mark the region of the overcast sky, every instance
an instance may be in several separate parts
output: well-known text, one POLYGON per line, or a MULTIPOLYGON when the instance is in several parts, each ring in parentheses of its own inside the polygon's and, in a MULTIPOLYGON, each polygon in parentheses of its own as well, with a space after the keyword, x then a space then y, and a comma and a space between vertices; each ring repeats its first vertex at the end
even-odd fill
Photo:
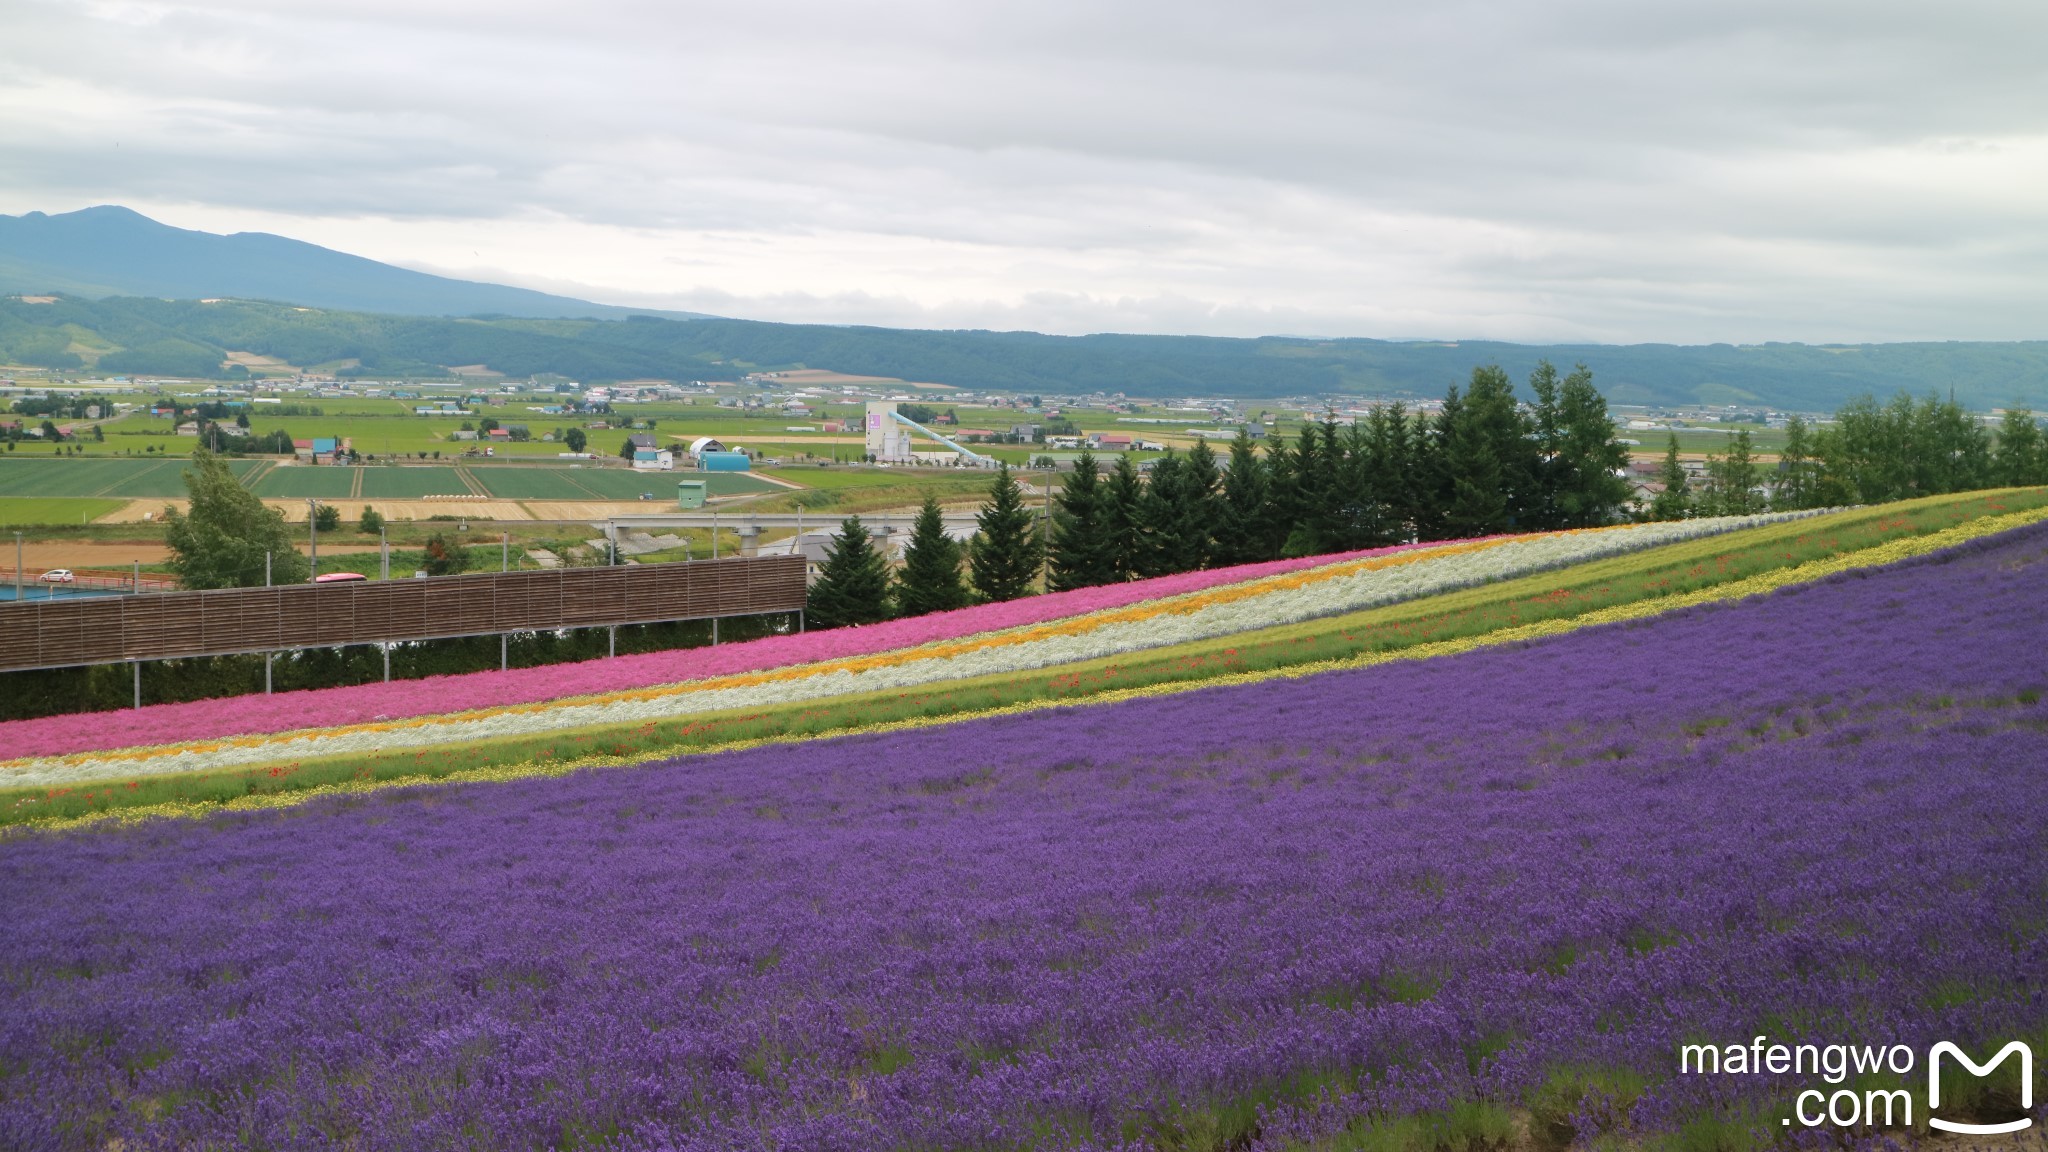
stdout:
POLYGON ((2045 338, 2048 327, 2048 3, 2011 2, 1366 2, 803 2, 266 0, 179 3, 0 0, 0 213, 121 203, 184 228, 280 233, 409 267, 619 302, 765 319, 1038 330, 1701 342, 2045 338))

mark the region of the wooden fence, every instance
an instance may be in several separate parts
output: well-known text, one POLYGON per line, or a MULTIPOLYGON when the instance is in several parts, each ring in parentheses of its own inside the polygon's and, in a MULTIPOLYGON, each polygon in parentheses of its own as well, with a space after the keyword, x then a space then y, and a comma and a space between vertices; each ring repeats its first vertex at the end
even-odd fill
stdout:
POLYGON ((678 563, 464 575, 458 576, 0 603, 0 671, 589 627, 801 611, 806 598, 805 560, 793 556, 735 558, 678 563))

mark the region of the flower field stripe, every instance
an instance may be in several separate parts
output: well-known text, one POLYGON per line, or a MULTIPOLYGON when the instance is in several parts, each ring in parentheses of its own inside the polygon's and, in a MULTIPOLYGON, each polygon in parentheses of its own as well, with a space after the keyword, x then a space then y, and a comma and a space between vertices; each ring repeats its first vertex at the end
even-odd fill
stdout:
POLYGON ((14 757, 59 755, 98 748, 136 746, 320 728, 548 701, 857 656, 1023 626, 1349 560, 1440 547, 1439 541, 1210 569, 987 604, 867 626, 764 637, 746 641, 561 664, 222 699, 160 704, 97 714, 88 724, 71 714, 0 723, 0 746, 14 757))
MULTIPOLYGON (((2048 520, 2048 507, 1972 520, 1955 526, 1695 591, 1601 609, 1563 620, 1544 621, 1492 631, 1479 636, 1426 642, 1399 649, 1249 672, 1225 673, 1200 680, 1104 690, 1082 699, 1044 699, 928 717, 730 741, 678 750, 677 755, 710 755, 784 744, 805 744, 864 734, 884 734, 1062 709, 1091 709, 1135 701, 1439 658, 1562 636, 1593 626, 1641 621, 1699 606, 1737 601, 1813 583, 1844 573, 1880 568, 2048 520)), ((351 780, 294 791, 237 797, 219 803, 171 803, 133 807, 13 825, 14 829, 59 829, 103 822, 166 818, 195 818, 222 811, 262 810, 293 806, 321 796, 358 795, 399 787, 498 782, 567 775, 588 769, 635 766, 662 756, 645 752, 627 756, 596 754, 456 770, 430 779, 351 780)))
POLYGON ((354 752, 396 749, 767 706, 1045 667, 1346 612, 1788 518, 1761 516, 1620 527, 1497 539, 1362 560, 1255 582, 1255 590, 1234 587, 1106 612, 1102 623, 1061 622, 976 640, 689 684, 463 714, 163 747, 102 752, 0 763, 0 785, 41 786, 129 776, 184 772, 354 752))

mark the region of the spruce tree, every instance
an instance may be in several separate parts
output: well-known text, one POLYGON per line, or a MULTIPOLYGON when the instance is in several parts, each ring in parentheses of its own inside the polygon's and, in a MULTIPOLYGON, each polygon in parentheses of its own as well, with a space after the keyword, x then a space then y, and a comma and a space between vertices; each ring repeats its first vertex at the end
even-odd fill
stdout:
POLYGON ((1725 454, 1710 454, 1707 463, 1707 487, 1698 502, 1703 515, 1747 515, 1761 510, 1764 502, 1757 490, 1761 480, 1759 469, 1755 464, 1750 433, 1745 427, 1732 439, 1725 454))
POLYGON ((977 595, 986 602, 1006 601, 1029 595, 1040 568, 1044 548, 1031 513, 1024 505, 1021 488, 1005 464, 991 487, 990 497, 978 516, 977 533, 970 544, 971 580, 977 595))
POLYGON ((303 583, 310 577, 310 562, 297 550, 280 512, 267 507, 238 481, 218 455, 202 447, 193 449, 190 468, 183 473, 189 496, 189 512, 168 508, 166 542, 172 554, 169 566, 184 588, 194 590, 263 586, 267 577, 275 584, 303 583))
POLYGON ((1654 498, 1649 510, 1649 518, 1656 521, 1682 520, 1692 514, 1692 503, 1688 476, 1679 459, 1679 446, 1675 433, 1670 433, 1667 451, 1657 476, 1663 488, 1654 498))
POLYGON ((1548 513, 1552 527, 1575 528, 1598 526, 1615 520, 1631 489, 1622 473, 1629 460, 1603 398, 1593 384, 1591 371, 1581 362, 1557 390, 1555 425, 1547 465, 1549 469, 1548 513))
POLYGON ((2048 482, 2048 448, 2044 448, 2042 435, 2031 411, 2023 406, 2005 409, 1998 437, 1995 461, 1996 483, 2007 486, 2031 486, 2048 482))
POLYGON ((889 617, 890 572, 886 562, 874 546, 869 532, 857 515, 846 519, 829 547, 820 576, 808 591, 805 618, 806 627, 830 628, 879 622, 889 617))
POLYGON ((1214 534, 1214 561, 1218 566, 1252 563, 1277 558, 1277 548, 1267 549, 1271 534, 1267 522, 1275 514, 1270 505, 1270 479, 1265 461, 1261 459, 1247 430, 1241 428, 1231 447, 1228 468, 1222 479, 1218 521, 1214 534))
POLYGON ((1145 565, 1144 556, 1147 547, 1143 521, 1144 482, 1129 453, 1122 453, 1102 489, 1102 504, 1112 546, 1112 568, 1116 582, 1133 580, 1145 565))
POLYGON ((928 494, 919 512, 904 557, 905 563, 899 575, 895 596, 898 611, 901 616, 914 616, 966 607, 972 600, 962 576, 962 546, 945 533, 941 509, 935 497, 928 494))
MULTIPOLYGON (((1449 389, 1434 426, 1439 532, 1446 538, 1478 537, 1504 532, 1512 522, 1507 491, 1509 470, 1496 449, 1499 404, 1493 395, 1483 395, 1477 405, 1454 386, 1449 389)), ((1474 372, 1475 393, 1485 379, 1490 393, 1498 393, 1484 368, 1474 372)))
POLYGON ((1178 571, 1175 539, 1178 531, 1179 508, 1181 504, 1182 459, 1170 448, 1166 454, 1152 462, 1147 483, 1138 504, 1136 519, 1139 531, 1135 550, 1134 575, 1139 578, 1153 578, 1178 571))
POLYGON ((1812 507, 1815 487, 1814 464, 1805 421, 1796 415, 1787 421, 1785 446, 1781 449, 1777 480, 1771 503, 1774 510, 1798 510, 1812 507))
POLYGON ((1075 468, 1054 503, 1048 585, 1055 592, 1110 583, 1116 580, 1116 550, 1105 505, 1105 488, 1099 477, 1093 453, 1084 450, 1076 461, 1075 468))

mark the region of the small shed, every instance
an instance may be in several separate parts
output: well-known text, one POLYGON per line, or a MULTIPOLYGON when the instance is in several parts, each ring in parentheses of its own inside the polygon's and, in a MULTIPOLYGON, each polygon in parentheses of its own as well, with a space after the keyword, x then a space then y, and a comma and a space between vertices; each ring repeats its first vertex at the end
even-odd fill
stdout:
POLYGON ((682 509, 699 509, 705 506, 708 492, 708 483, 701 480, 687 480, 678 482, 678 507, 682 509))

